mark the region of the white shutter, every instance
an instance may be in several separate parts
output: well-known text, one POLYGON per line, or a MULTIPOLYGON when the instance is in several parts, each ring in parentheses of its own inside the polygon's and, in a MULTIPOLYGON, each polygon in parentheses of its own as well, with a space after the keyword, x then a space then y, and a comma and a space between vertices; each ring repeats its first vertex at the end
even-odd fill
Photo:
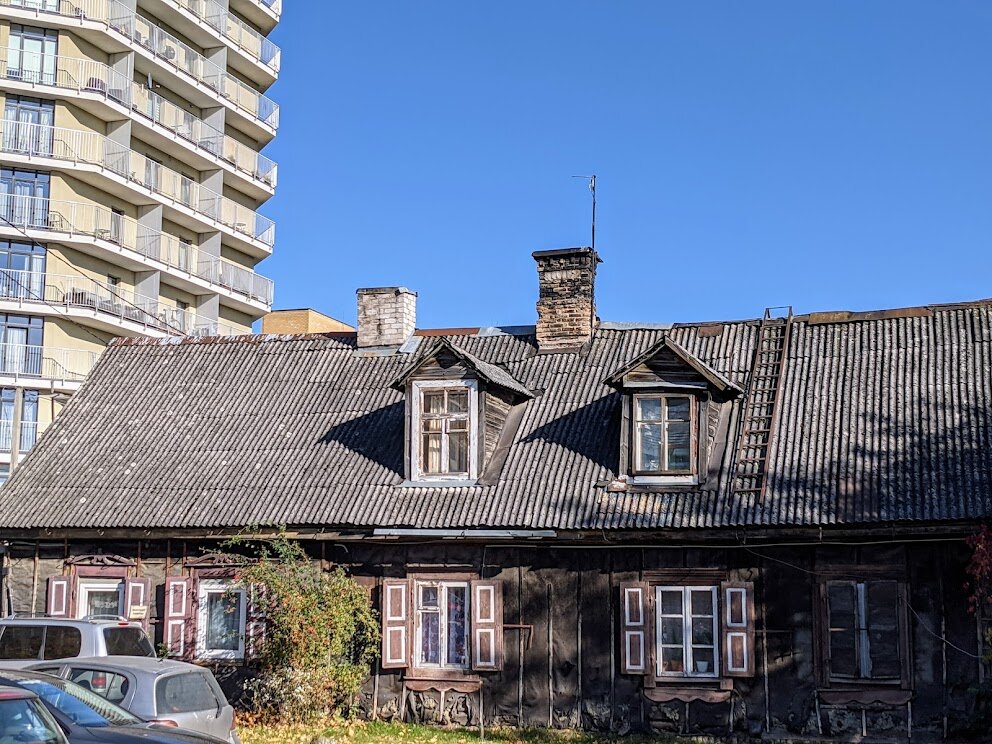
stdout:
POLYGON ((412 630, 410 581, 406 580, 384 579, 382 586, 382 642, 381 665, 383 669, 396 669, 409 667, 410 645, 410 638, 412 630))
POLYGON ((472 645, 471 649, 472 669, 478 671, 500 671, 503 667, 503 627, 502 614, 503 586, 500 580, 477 580, 471 582, 471 589, 472 645))
POLYGON ((168 656, 185 659, 192 658, 195 654, 195 637, 194 626, 196 614, 193 605, 193 579, 178 577, 167 577, 165 583, 165 603, 163 640, 168 650, 168 656))
POLYGON ((753 598, 754 590, 752 582, 723 582, 721 586, 723 597, 723 610, 722 615, 724 671, 725 676, 748 677, 755 675, 755 639, 753 598))
POLYGON ((137 620, 142 626, 147 632, 149 622, 151 581, 147 578, 130 578, 125 580, 125 615, 128 620, 137 620), (135 611, 134 608, 144 608, 135 611))
POLYGON ((646 675, 650 673, 649 650, 651 624, 650 619, 649 585, 643 582, 625 582, 620 585, 621 599, 620 636, 621 652, 621 673, 633 675, 646 675))
POLYGON ((49 617, 70 617, 70 607, 72 578, 67 576, 53 576, 48 578, 46 609, 49 617))

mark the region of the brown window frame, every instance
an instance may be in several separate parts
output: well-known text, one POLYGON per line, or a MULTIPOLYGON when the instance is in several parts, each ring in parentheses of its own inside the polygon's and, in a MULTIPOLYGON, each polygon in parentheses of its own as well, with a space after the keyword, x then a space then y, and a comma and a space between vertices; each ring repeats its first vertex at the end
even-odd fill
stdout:
MULTIPOLYGON (((687 392, 644 392, 631 395, 630 432, 630 473, 636 476, 663 477, 673 476, 694 477, 699 476, 698 449, 698 419, 699 397, 687 392), (688 400, 690 415, 689 419, 690 441, 689 470, 679 470, 664 469, 656 470, 645 470, 640 468, 640 434, 639 401, 643 399, 661 399, 666 401, 663 405, 663 411, 667 413, 667 402, 668 398, 683 398, 688 400)), ((663 425, 666 438, 668 420, 664 417, 660 420, 663 425)), ((662 443, 662 458, 667 457, 667 449, 662 443)))

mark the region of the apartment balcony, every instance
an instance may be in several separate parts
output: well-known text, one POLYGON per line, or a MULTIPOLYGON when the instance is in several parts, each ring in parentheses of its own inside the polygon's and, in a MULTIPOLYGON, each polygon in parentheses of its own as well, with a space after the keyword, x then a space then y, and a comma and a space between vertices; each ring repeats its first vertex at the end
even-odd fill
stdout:
MULTIPOLYGON (((23 22, 62 27, 77 33, 108 52, 136 51, 135 70, 155 75, 162 74, 170 87, 200 109, 221 103, 239 116, 248 134, 258 141, 273 137, 279 122, 279 107, 275 102, 209 60, 197 51, 148 19, 113 0, 0 0, 0 15, 23 22)), ((47 72, 42 68, 35 68, 33 75, 44 76, 47 72)))
POLYGON ((70 391, 75 390, 92 369, 99 355, 96 351, 7 343, 0 345, 0 385, 8 387, 16 386, 40 389, 65 390, 70 391))
POLYGON ((280 69, 281 51, 277 45, 228 10, 225 3, 214 0, 141 0, 141 8, 201 48, 218 47, 218 39, 228 47, 227 64, 247 79, 255 82, 264 89, 276 81, 280 69))
POLYGON ((280 19, 282 8, 282 0, 230 0, 230 8, 268 33, 276 26, 280 19))
POLYGON ((75 103, 104 121, 116 121, 132 112, 140 115, 131 119, 142 135, 158 148, 201 170, 219 168, 238 178, 231 185, 253 198, 262 201, 273 195, 277 180, 277 164, 254 149, 229 136, 143 86, 133 82, 107 65, 90 60, 57 55, 40 55, 21 52, 13 58, 21 63, 11 68, 8 62, 17 52, 0 46, 0 84, 17 92, 58 98, 66 92, 72 92, 75 103))
MULTIPOLYGON (((20 426, 20 433, 18 450, 20 454, 28 453, 34 446, 37 442, 39 432, 37 421, 21 421, 20 426)), ((13 434, 14 426, 11 420, 4 419, 0 421, 0 453, 10 453, 13 446, 13 434)))
POLYGON ((155 337, 237 335, 251 332, 204 316, 163 303, 157 298, 143 296, 123 287, 109 285, 81 276, 0 269, 0 307, 3 312, 27 312, 36 315, 71 318, 75 321, 118 335, 155 337))
POLYGON ((217 229, 228 237, 228 242, 244 252, 259 258, 270 255, 275 238, 275 225, 273 221, 179 173, 167 168, 146 156, 96 132, 70 129, 3 120, 0 124, 0 149, 6 162, 31 167, 44 166, 58 170, 61 163, 71 163, 73 175, 123 199, 139 204, 146 195, 167 209, 169 219, 201 233, 217 229))
POLYGON ((149 229, 135 220, 94 204, 6 194, 0 196, 0 235, 13 239, 28 238, 42 242, 51 241, 77 248, 133 271, 161 271, 164 283, 196 295, 217 293, 222 304, 256 317, 269 311, 273 296, 273 285, 271 280, 229 260, 208 254, 167 234, 149 229))

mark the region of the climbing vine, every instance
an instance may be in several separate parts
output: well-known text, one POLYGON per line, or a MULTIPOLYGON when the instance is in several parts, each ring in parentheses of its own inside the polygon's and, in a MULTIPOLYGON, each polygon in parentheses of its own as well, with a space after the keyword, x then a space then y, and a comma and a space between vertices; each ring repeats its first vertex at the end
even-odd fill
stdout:
POLYGON ((987 612, 992 608, 992 528, 983 524, 975 534, 967 538, 967 543, 972 552, 966 570, 969 576, 967 587, 970 593, 969 598, 969 608, 972 613, 980 612, 984 606, 987 612))
POLYGON ((280 536, 273 540, 241 545, 255 555, 240 572, 238 583, 249 594, 254 618, 265 617, 265 634, 255 654, 261 670, 246 688, 253 710, 264 718, 290 723, 306 722, 338 712, 358 693, 378 649, 378 621, 367 592, 340 568, 325 571, 309 557, 299 543, 280 536))

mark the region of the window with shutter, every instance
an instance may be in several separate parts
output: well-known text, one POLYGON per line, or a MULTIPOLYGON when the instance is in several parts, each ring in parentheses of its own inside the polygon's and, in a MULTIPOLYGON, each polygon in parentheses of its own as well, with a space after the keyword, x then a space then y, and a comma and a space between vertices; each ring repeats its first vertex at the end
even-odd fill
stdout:
POLYGON ((502 582, 498 580, 477 580, 471 582, 472 596, 472 669, 478 671, 497 671, 503 669, 503 641, 502 608, 503 589, 502 582))
POLYGON ((385 579, 382 586, 382 643, 381 664, 384 669, 406 668, 409 664, 411 624, 410 611, 410 582, 406 580, 385 579))
POLYGON ((48 578, 47 597, 47 614, 52 617, 70 617, 70 608, 71 590, 72 578, 65 576, 53 576, 48 578))
POLYGON ((627 582, 620 585, 621 599, 621 673, 633 675, 645 675, 650 673, 649 654, 649 619, 650 615, 649 598, 650 589, 647 583, 637 582, 627 582))
POLYGON ((124 595, 126 615, 127 619, 140 622, 147 632, 149 624, 151 581, 147 578, 130 578, 125 581, 124 595))

